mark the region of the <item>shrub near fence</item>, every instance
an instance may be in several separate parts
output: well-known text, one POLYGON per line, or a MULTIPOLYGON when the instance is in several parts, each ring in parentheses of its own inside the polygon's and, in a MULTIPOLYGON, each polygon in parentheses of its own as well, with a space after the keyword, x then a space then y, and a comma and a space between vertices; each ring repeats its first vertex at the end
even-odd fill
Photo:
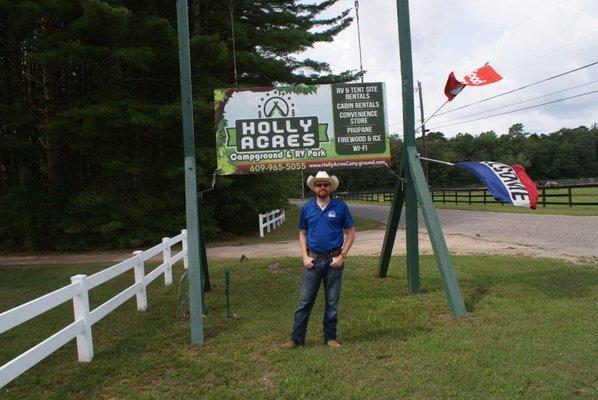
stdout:
MULTIPOLYGON (((449 188, 445 189, 431 189, 432 201, 444 204, 499 204, 502 202, 497 202, 487 188, 449 188)), ((570 207, 577 206, 598 206, 598 201, 572 201, 576 190, 580 190, 584 188, 598 188, 598 184, 587 184, 583 185, 538 188, 539 196, 538 205, 545 207, 548 205, 566 205, 570 207)), ((368 202, 378 203, 385 202, 391 202, 393 199, 393 189, 378 189, 380 190, 352 192, 338 195, 337 196, 347 201, 368 202)))
POLYGON ((71 278, 71 284, 0 314, 0 334, 5 332, 70 300, 73 300, 74 322, 32 348, 0 367, 0 388, 4 386, 35 365, 67 343, 76 338, 78 357, 79 362, 90 362, 93 358, 93 349, 92 326, 135 295, 138 311, 147 310, 147 298, 146 287, 163 273, 166 286, 172 283, 172 265, 183 259, 185 270, 187 266, 187 234, 185 229, 180 234, 172 238, 164 238, 161 243, 145 251, 134 251, 134 256, 115 265, 89 276, 77 275, 71 278), (132 269, 134 270, 135 283, 93 310, 89 306, 89 291, 98 286, 132 269), (159 266, 145 275, 144 262, 161 253, 163 262, 159 266), (182 250, 173 256, 171 252, 171 246, 182 243, 182 250))

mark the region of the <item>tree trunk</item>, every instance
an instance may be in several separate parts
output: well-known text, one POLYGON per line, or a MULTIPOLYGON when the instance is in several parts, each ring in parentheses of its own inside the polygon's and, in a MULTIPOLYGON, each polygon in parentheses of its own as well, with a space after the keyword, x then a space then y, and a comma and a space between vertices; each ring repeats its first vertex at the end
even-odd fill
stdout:
MULTIPOLYGON (((48 244, 52 245, 55 243, 59 222, 59 210, 60 204, 58 183, 59 185, 59 175, 58 168, 59 158, 58 141, 56 135, 48 130, 48 123, 51 117, 51 112, 52 90, 51 88, 52 82, 49 71, 46 65, 41 64, 42 86, 42 90, 43 96, 41 109, 44 127, 42 129, 45 139, 46 161, 46 169, 42 168, 42 174, 45 175, 47 188, 50 198, 50 225, 48 229, 48 244)), ((42 20, 42 36, 48 35, 48 26, 47 21, 42 20)))

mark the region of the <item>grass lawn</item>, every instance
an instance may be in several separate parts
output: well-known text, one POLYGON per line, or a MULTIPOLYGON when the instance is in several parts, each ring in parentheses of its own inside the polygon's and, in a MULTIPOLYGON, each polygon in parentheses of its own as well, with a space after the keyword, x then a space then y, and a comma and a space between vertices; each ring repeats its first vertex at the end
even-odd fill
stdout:
MULTIPOLYGON (((596 216, 598 216, 598 206, 586 206, 550 205, 542 206, 541 198, 536 210, 508 205, 502 205, 498 203, 485 204, 449 203, 454 200, 453 192, 447 192, 446 199, 446 204, 442 204, 442 197, 440 194, 440 201, 435 201, 434 206, 439 209, 450 209, 470 211, 485 211, 496 212, 519 213, 526 213, 548 215, 596 216)), ((573 202, 598 202, 598 188, 591 187, 587 188, 573 188, 572 193, 573 202)), ((348 201, 348 203, 358 204, 383 205, 390 205, 390 202, 366 202, 348 201)), ((567 194, 567 189, 559 189, 551 188, 547 190, 547 194, 567 194)), ((547 197, 547 201, 552 202, 568 202, 568 197, 547 197)), ((460 196, 466 196, 467 192, 461 192, 460 196)), ((460 197, 459 201, 466 201, 468 200, 460 197)), ((489 196, 488 201, 492 201, 489 196)), ((479 194, 482 192, 472 193, 479 194)))
MULTIPOLYGON (((265 233, 264 237, 260 238, 257 226, 255 235, 245 237, 241 237, 226 241, 220 240, 216 242, 207 243, 207 248, 220 246, 239 245, 257 243, 275 242, 293 240, 297 240, 298 236, 298 225, 300 208, 292 204, 290 208, 286 213, 286 221, 276 229, 272 229, 270 233, 265 233)), ((379 222, 354 216, 354 220, 356 227, 359 231, 369 230, 382 228, 383 224, 379 222)))
MULTIPOLYGON (((297 259, 210 262, 213 291, 207 294, 206 344, 196 348, 189 346, 189 324, 179 315, 176 283, 165 288, 160 278, 148 288, 148 311, 138 312, 132 299, 93 327, 95 357, 92 363, 77 363, 74 342, 67 345, 0 390, 1 399, 358 399, 508 399, 595 399, 598 373, 597 334, 598 269, 596 264, 575 265, 563 261, 489 256, 462 256, 453 258, 465 300, 474 318, 456 320, 450 316, 432 256, 422 256, 422 294, 407 297, 403 257, 393 258, 387 279, 374 278, 377 258, 350 258, 345 271, 338 336, 345 346, 333 350, 321 345, 322 298, 320 293, 308 331, 306 347, 284 351, 276 347, 289 337, 301 270, 297 259), (236 317, 227 320, 224 309, 223 270, 232 269, 232 310, 236 317)), ((94 272, 106 266, 48 267, 0 269, 0 312, 67 284, 71 275, 94 272)), ((72 320, 71 305, 67 304, 0 336, 0 366, 72 320)), ((132 282, 132 273, 91 291, 92 308, 132 282)), ((174 268, 179 277, 182 268, 174 268)))

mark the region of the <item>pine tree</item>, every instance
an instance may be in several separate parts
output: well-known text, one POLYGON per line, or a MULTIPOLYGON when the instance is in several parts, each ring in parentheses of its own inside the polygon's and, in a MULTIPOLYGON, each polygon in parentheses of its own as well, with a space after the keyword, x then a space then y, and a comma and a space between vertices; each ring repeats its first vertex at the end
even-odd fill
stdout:
MULTIPOLYGON (((156 1, 52 0, 24 1, 0 0, 0 103, 0 242, 5 247, 72 249, 96 247, 131 247, 154 241, 184 226, 182 145, 175 2, 156 1)), ((215 0, 189 1, 195 114, 200 187, 208 186, 215 167, 215 129, 213 125, 213 88, 234 86, 233 57, 237 64, 237 84, 246 86, 344 81, 354 79, 355 73, 332 74, 327 64, 301 58, 300 52, 322 41, 329 41, 352 22, 346 10, 334 18, 318 17, 338 1, 329 0, 308 4, 296 0, 258 1, 231 0, 227 3, 215 0), (235 53, 231 50, 234 27, 235 53)), ((284 206, 289 195, 300 190, 288 182, 296 177, 268 175, 218 179, 217 189, 205 195, 204 213, 207 233, 213 237, 221 230, 237 233, 253 229, 257 212, 284 206)))

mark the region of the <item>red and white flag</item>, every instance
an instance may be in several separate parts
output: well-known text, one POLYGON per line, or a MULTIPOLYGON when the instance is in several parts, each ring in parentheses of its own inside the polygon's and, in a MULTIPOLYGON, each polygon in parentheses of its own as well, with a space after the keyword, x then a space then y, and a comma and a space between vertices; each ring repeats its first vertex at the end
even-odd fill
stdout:
POLYGON ((444 92, 447 97, 449 101, 453 100, 461 91, 466 85, 458 81, 455 77, 454 72, 451 72, 447 80, 445 87, 444 92))
POLYGON ((470 86, 480 86, 494 83, 499 81, 503 78, 489 65, 487 63, 486 65, 466 75, 463 79, 465 81, 464 84, 470 86))
POLYGON ((448 99, 448 101, 452 101, 463 89, 466 86, 480 86, 494 83, 499 81, 503 78, 489 65, 487 64, 468 74, 463 78, 463 82, 457 80, 453 71, 449 75, 445 87, 444 92, 448 99))

